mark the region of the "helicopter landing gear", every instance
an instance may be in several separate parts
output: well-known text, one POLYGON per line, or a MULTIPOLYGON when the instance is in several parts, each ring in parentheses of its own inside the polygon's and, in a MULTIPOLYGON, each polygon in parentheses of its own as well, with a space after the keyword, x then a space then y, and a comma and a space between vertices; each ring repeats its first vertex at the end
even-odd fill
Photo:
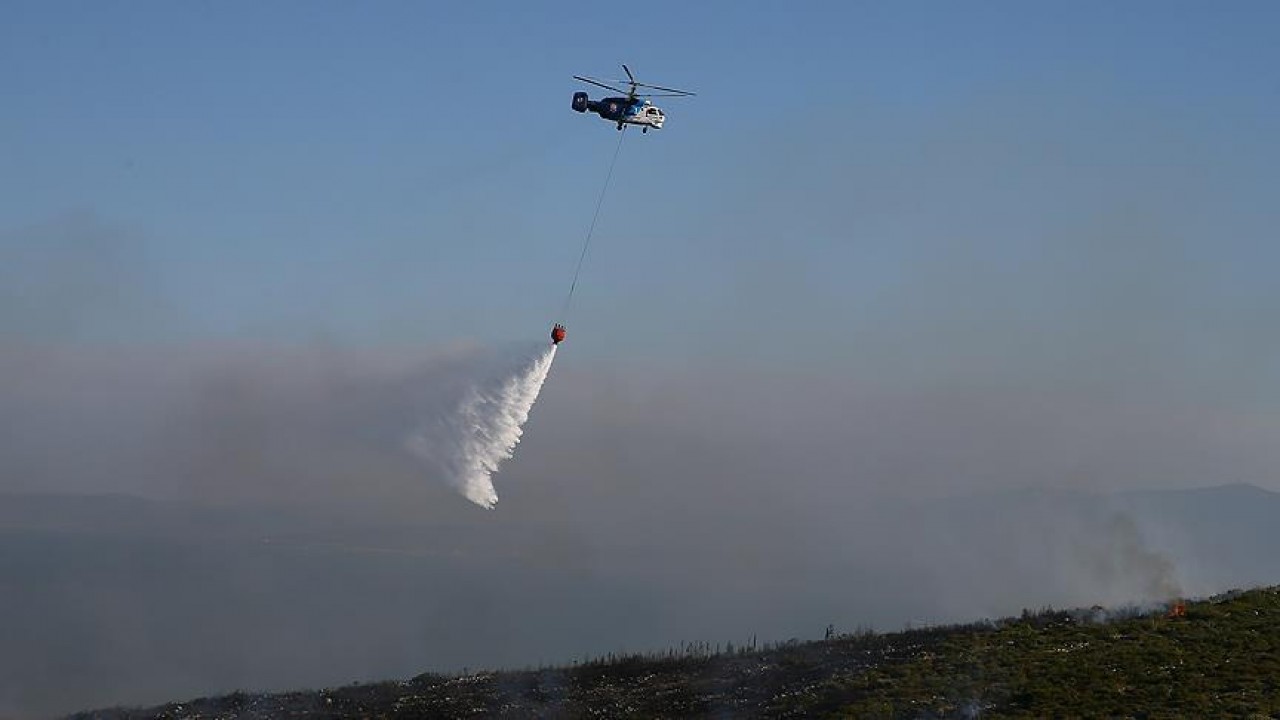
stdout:
POLYGON ((642 127, 642 134, 647 134, 648 127, 646 126, 644 127, 642 127))
POLYGON ((623 130, 624 124, 625 123, 619 122, 617 124, 617 130, 619 131, 623 130))

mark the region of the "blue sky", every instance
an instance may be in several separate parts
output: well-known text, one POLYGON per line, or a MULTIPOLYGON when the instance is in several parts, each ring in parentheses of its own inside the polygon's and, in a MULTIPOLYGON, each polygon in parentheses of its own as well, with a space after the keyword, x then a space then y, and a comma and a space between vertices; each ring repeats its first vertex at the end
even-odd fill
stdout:
POLYGON ((1273 282, 1280 92, 1275 3, 674 3, 15 2, 0 8, 0 241, 32 292, 10 291, 30 306, 48 300, 39 290, 82 281, 58 278, 66 259, 31 239, 79 232, 99 237, 107 290, 72 333, 27 318, 7 332, 80 341, 171 342, 234 340, 400 345, 474 337, 488 343, 539 336, 560 306, 616 135, 608 124, 570 111, 574 72, 613 78, 624 60, 645 80, 697 90, 698 98, 667 102, 668 129, 627 138, 571 318, 571 336, 581 358, 660 355, 674 362, 857 363, 898 370, 937 355, 950 367, 1051 371, 1063 333, 1082 333, 1094 348, 1137 341, 1123 327, 1154 327, 1155 346, 1128 350, 1176 354, 1191 371, 1217 373, 1275 347, 1274 340, 1223 360, 1220 348, 1253 341, 1277 310, 1273 282), (761 342, 785 323, 791 344, 761 342))

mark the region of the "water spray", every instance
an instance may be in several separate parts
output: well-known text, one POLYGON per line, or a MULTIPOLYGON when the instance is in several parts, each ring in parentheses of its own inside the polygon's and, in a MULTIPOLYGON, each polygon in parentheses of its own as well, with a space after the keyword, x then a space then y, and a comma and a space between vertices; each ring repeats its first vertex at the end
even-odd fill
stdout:
MULTIPOLYGON (((523 428, 545 382, 559 346, 567 337, 567 328, 557 321, 550 332, 551 343, 511 370, 486 381, 479 381, 467 386, 460 400, 451 412, 421 425, 405 442, 410 451, 436 469, 442 478, 472 502, 487 509, 495 507, 498 497, 491 478, 504 461, 511 459, 523 433, 523 428)), ((622 145, 623 131, 614 152, 573 275, 561 314, 562 319, 567 316, 622 145)))
POLYGON ((438 472, 444 480, 475 504, 491 510, 499 500, 491 479, 504 461, 511 459, 523 433, 523 427, 547 377, 556 354, 557 345, 553 344, 542 348, 509 373, 505 373, 486 382, 478 382, 467 387, 454 410, 422 425, 405 441, 409 450, 438 472))

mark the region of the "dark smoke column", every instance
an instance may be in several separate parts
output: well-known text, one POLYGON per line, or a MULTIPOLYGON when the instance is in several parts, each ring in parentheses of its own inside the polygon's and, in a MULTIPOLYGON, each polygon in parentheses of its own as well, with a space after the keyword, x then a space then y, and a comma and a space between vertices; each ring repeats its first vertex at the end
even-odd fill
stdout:
POLYGON ((557 322, 554 326, 551 332, 551 338, 553 345, 557 345, 566 339, 566 328, 557 322))

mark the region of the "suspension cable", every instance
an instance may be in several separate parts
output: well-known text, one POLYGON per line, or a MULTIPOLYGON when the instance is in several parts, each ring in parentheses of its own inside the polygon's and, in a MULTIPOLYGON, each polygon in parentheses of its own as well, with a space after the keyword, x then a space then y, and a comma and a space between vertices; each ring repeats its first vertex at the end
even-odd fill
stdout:
POLYGON ((571 284, 560 315, 562 323, 566 318, 591 242, 600 212, 607 193, 626 133, 625 125, 619 133, 619 139, 614 153, 602 188, 576 265, 571 284))

